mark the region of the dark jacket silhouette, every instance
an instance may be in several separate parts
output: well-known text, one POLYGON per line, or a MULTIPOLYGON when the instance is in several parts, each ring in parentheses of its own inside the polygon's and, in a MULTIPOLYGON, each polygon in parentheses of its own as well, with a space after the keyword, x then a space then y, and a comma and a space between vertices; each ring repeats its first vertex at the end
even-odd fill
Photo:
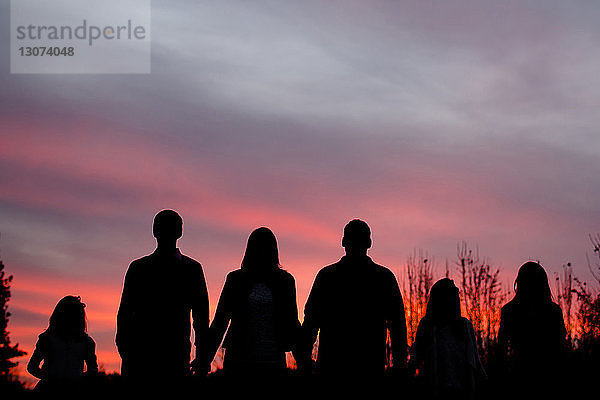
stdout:
POLYGON ((428 395, 435 395, 441 398, 470 398, 478 388, 478 384, 487 378, 477 350, 477 342, 473 326, 469 320, 461 316, 459 292, 453 281, 447 278, 442 278, 431 287, 426 313, 419 323, 414 343, 411 348, 410 365, 413 371, 419 370, 419 381, 424 384, 428 395))
POLYGON ((240 269, 230 272, 227 276, 210 329, 213 340, 211 354, 215 354, 229 323, 229 328, 223 343, 225 349, 224 370, 226 374, 243 374, 247 375, 282 374, 286 368, 286 359, 285 352, 294 350, 299 326, 296 298, 295 280, 292 275, 280 268, 275 236, 269 229, 264 227, 253 231, 249 238, 245 256, 240 269))
POLYGON ((342 243, 348 253, 339 262, 323 268, 317 275, 305 306, 305 315, 303 325, 303 340, 308 340, 303 347, 303 368, 306 373, 310 366, 310 358, 312 346, 319 334, 318 349, 317 370, 320 374, 344 376, 350 375, 373 376, 383 375, 386 363, 386 341, 388 328, 390 332, 392 358, 395 367, 404 367, 406 360, 406 325, 402 297, 394 274, 388 269, 373 262, 365 253, 371 244, 369 227, 363 221, 353 220, 346 226, 342 243))
POLYGON ((138 377, 153 375, 184 376, 190 374, 190 311, 192 316, 195 335, 196 356, 199 372, 204 373, 208 371, 207 342, 208 318, 208 295, 202 267, 198 262, 182 254, 175 246, 175 242, 181 235, 181 218, 173 211, 163 211, 155 217, 154 230, 159 245, 155 252, 131 263, 126 274, 117 320, 116 344, 122 359, 122 372, 123 376, 138 377))
POLYGON ((499 352, 504 363, 503 367, 509 374, 508 378, 514 380, 516 384, 537 386, 540 382, 548 382, 557 377, 561 368, 563 353, 565 346, 566 330, 561 309, 557 304, 553 302, 546 272, 541 265, 535 262, 527 262, 520 269, 515 283, 516 289, 516 296, 501 309, 501 319, 498 337, 500 348, 499 352))

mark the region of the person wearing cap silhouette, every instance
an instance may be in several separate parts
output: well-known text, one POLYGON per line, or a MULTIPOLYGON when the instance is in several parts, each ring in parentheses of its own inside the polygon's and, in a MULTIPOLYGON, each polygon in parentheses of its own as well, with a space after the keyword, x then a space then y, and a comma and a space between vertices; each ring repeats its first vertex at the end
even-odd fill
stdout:
POLYGON ((302 329, 303 345, 301 367, 306 375, 312 371, 311 350, 319 334, 316 371, 319 375, 332 377, 365 376, 384 376, 386 361, 386 338, 389 330, 391 342, 391 353, 394 370, 405 370, 407 354, 406 324, 402 297, 394 274, 387 268, 377 264, 366 254, 371 245, 371 232, 369 226, 363 221, 356 219, 351 221, 345 226, 342 242, 346 254, 336 263, 325 267, 317 274, 305 306, 305 314, 302 329))
POLYGON ((202 267, 198 262, 182 254, 177 247, 177 241, 183 234, 183 221, 179 214, 172 210, 162 210, 154 217, 153 234, 157 242, 157 248, 152 254, 133 261, 129 266, 125 278, 117 320, 116 344, 122 360, 121 374, 133 378, 144 378, 150 376, 184 377, 191 374, 191 365, 198 374, 208 373, 209 366, 207 340, 209 317, 208 294, 202 267), (195 335, 196 359, 190 365, 191 342, 190 313, 193 319, 193 327, 195 335))

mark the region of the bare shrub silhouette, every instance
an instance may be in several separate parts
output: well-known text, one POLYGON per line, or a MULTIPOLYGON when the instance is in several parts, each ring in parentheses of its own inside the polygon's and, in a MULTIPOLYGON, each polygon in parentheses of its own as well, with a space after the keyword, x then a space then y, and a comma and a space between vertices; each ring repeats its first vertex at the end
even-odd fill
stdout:
MULTIPOLYGON (((588 287, 586 283, 577 278, 574 278, 576 285, 574 291, 577 297, 578 303, 577 319, 579 346, 583 351, 591 351, 598 348, 600 344, 600 290, 588 287)), ((600 285, 600 234, 590 235, 590 240, 594 255, 591 257, 586 254, 588 267, 598 285, 600 285)))
POLYGON ((590 235, 589 237, 592 247, 594 255, 591 260, 589 255, 586 253, 586 257, 590 271, 597 282, 600 284, 600 234, 596 234, 594 235, 590 235))
POLYGON ((568 263, 562 267, 562 273, 556 277, 555 284, 556 297, 558 305, 559 305, 563 313, 563 318, 565 322, 565 326, 567 331, 567 344, 571 349, 574 345, 573 340, 574 340, 573 333, 574 323, 573 308, 575 304, 573 301, 576 293, 574 287, 576 281, 571 263, 568 263))
POLYGON ((486 363, 490 357, 490 350, 495 346, 500 319, 500 312, 509 292, 503 287, 499 278, 500 268, 490 265, 486 259, 479 256, 478 248, 474 251, 463 241, 457 245, 457 262, 459 277, 459 287, 461 294, 461 299, 464 315, 472 322, 476 335, 480 354, 486 363))
POLYGON ((582 346, 586 343, 590 343, 600 339, 600 294, 594 295, 593 290, 589 289, 585 283, 576 278, 575 277, 576 285, 575 292, 577 296, 579 304, 577 315, 579 342, 580 340, 582 346))
POLYGON ((433 275, 434 263, 428 256, 427 252, 420 249, 415 249, 412 254, 407 257, 405 269, 405 275, 401 275, 401 287, 403 291, 403 298, 405 302, 405 308, 408 338, 409 345, 411 345, 414 341, 419 322, 425 314, 430 290, 433 283, 433 275))

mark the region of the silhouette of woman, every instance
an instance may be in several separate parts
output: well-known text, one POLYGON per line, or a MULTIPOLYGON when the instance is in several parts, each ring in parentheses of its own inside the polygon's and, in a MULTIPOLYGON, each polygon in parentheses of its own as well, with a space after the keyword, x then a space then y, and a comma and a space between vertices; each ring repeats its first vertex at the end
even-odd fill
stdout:
POLYGON ((544 269, 539 263, 530 261, 520 267, 515 283, 515 289, 516 293, 513 299, 502 308, 498 337, 501 360, 509 378, 522 387, 538 387, 541 382, 552 382, 553 378, 557 376, 561 364, 566 335, 566 330, 560 306, 553 302, 547 275, 544 269))
POLYGON ((435 283, 431 289, 425 317, 420 321, 411 351, 409 367, 412 371, 418 370, 419 378, 429 391, 428 395, 438 396, 442 398, 451 398, 464 399, 473 396, 476 389, 477 384, 487 377, 479 358, 473 326, 469 320, 461 316, 459 292, 452 279, 444 278, 435 283))
POLYGON ((27 366, 28 372, 40 380, 36 389, 42 389, 50 384, 57 384, 72 383, 76 379, 83 376, 85 363, 88 375, 95 375, 98 371, 95 349, 95 342, 86 332, 86 324, 85 305, 78 296, 66 296, 58 302, 49 320, 49 326, 44 332, 40 334, 34 351, 27 366))
POLYGON ((230 323, 223 345, 225 349, 224 366, 224 373, 228 375, 280 375, 285 373, 286 369, 285 351, 293 350, 297 339, 299 324, 297 310, 295 282, 293 276, 280 268, 277 243, 275 236, 271 230, 264 226, 253 231, 249 237, 240 269, 230 272, 226 279, 210 329, 214 341, 211 350, 214 355, 223 337, 228 324, 230 323))

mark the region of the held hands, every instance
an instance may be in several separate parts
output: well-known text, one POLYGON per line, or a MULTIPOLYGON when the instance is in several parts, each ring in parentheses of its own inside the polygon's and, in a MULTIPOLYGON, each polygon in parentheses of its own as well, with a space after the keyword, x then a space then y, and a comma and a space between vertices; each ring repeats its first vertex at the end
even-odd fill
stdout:
POLYGON ((206 376, 210 371, 210 363, 208 363, 197 358, 195 358, 191 363, 191 372, 193 376, 202 377, 206 376))

